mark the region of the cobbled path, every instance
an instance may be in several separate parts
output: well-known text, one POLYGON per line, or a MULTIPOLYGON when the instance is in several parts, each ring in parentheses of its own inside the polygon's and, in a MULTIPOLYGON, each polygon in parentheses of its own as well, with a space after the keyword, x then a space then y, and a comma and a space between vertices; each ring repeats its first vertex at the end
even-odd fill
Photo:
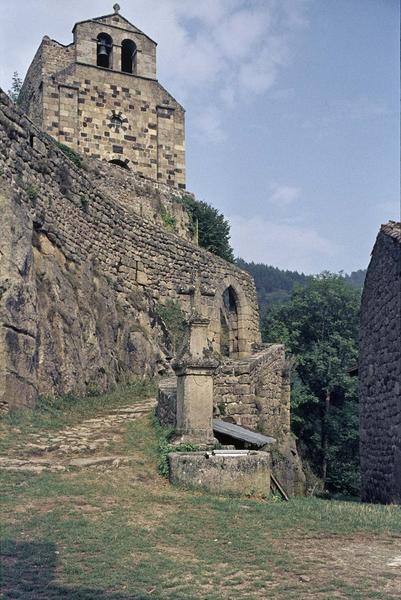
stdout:
POLYGON ((54 472, 67 470, 71 468, 114 468, 129 463, 130 456, 110 454, 110 448, 123 439, 127 423, 150 413, 156 405, 156 399, 148 399, 134 405, 116 408, 108 414, 95 418, 88 419, 77 425, 71 426, 51 434, 50 432, 30 434, 23 445, 18 445, 5 457, 0 456, 0 469, 16 471, 28 471, 35 472, 50 471, 54 472))

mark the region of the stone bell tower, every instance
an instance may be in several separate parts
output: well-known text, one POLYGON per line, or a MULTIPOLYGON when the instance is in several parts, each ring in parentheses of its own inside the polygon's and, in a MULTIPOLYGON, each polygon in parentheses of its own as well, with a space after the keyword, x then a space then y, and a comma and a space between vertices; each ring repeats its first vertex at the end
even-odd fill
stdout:
POLYGON ((156 43, 120 14, 120 6, 114 4, 114 13, 76 23, 73 28, 73 42, 65 46, 45 35, 27 73, 20 95, 21 107, 36 124, 58 141, 83 154, 117 164, 142 176, 180 188, 185 188, 185 153, 184 108, 161 86, 156 77, 156 43))

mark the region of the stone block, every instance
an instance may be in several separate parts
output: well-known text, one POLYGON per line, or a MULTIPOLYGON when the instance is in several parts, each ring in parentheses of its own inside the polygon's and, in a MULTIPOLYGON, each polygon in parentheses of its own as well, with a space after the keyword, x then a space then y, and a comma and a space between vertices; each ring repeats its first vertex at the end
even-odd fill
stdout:
POLYGON ((185 453, 181 452, 169 454, 169 477, 172 484, 187 488, 204 490, 216 494, 232 494, 244 496, 252 496, 267 497, 270 492, 270 456, 266 452, 242 450, 230 450, 226 451, 200 452, 185 453))

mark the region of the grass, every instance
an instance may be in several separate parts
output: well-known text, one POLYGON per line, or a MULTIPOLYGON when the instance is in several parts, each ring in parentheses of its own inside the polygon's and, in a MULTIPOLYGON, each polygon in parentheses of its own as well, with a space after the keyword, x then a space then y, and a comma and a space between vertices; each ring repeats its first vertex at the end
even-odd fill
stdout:
POLYGON ((56 431, 64 427, 76 424, 87 418, 108 413, 111 409, 131 404, 135 400, 146 398, 155 395, 156 390, 154 382, 138 379, 125 386, 119 386, 107 394, 100 394, 95 391, 92 395, 82 398, 76 397, 71 395, 62 397, 40 397, 35 410, 17 410, 3 417, 0 422, 0 452, 4 454, 10 447, 11 440, 15 441, 23 440, 25 435, 29 433, 48 431, 56 431))
MULTIPOLYGON (((128 423, 121 450, 133 456, 132 466, 106 471, 85 470, 76 472, 32 474, 1 472, 3 526, 1 550, 4 557, 3 577, 4 598, 43 599, 175 600, 217 600, 298 599, 308 598, 396 599, 401 591, 399 570, 385 566, 390 559, 401 554, 401 507, 364 505, 354 502, 301 498, 292 499, 289 503, 214 496, 199 492, 179 491, 157 474, 159 435, 150 416, 128 423)), ((105 412, 108 401, 114 406, 141 398, 145 392, 130 389, 68 405, 64 417, 59 406, 56 413, 57 425, 105 412)), ((35 417, 19 415, 19 429, 52 426, 45 411, 35 417)), ((14 428, 13 420, 3 427, 14 428)))

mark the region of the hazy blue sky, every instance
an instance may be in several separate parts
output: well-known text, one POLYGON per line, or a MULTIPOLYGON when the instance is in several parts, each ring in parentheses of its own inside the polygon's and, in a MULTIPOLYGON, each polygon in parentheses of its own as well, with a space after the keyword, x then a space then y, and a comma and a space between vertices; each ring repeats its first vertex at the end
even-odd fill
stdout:
MULTIPOLYGON (((158 42, 158 79, 187 109, 187 188, 222 211, 232 223, 232 242, 237 256, 304 272, 365 268, 380 223, 399 217, 399 0, 121 0, 121 13, 158 42)), ((0 0, 1 17, 0 56, 0 85, 8 90, 13 70, 24 74, 44 34, 66 44, 72 41, 71 28, 76 21, 112 12, 113 0, 0 0)))

